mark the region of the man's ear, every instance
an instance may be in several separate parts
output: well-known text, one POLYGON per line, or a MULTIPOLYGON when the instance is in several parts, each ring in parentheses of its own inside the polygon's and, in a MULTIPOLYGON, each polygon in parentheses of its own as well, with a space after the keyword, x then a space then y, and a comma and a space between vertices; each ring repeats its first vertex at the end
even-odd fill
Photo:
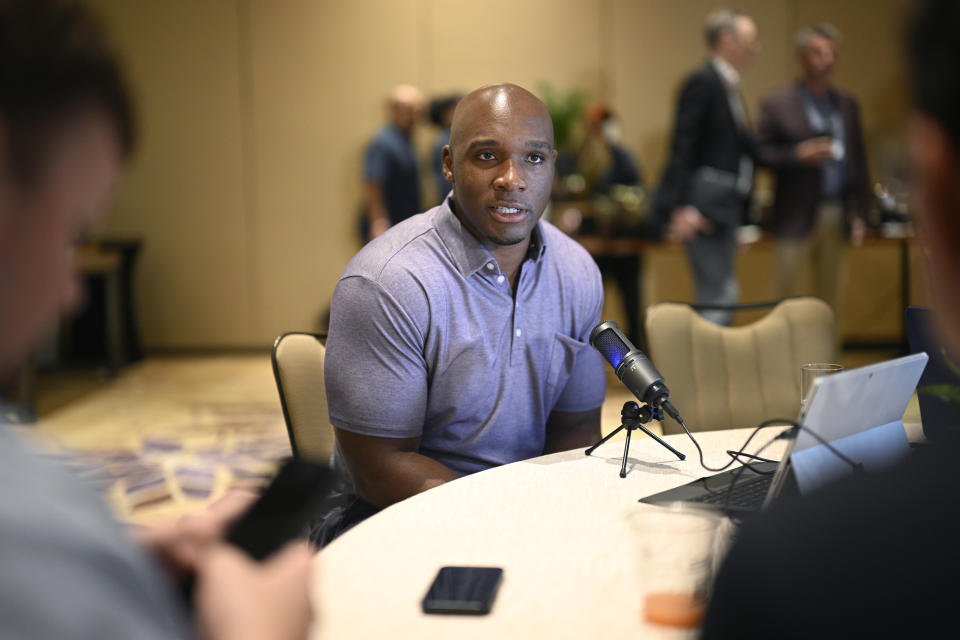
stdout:
POLYGON ((453 160, 449 143, 442 148, 442 173, 447 181, 452 184, 454 183, 453 160))

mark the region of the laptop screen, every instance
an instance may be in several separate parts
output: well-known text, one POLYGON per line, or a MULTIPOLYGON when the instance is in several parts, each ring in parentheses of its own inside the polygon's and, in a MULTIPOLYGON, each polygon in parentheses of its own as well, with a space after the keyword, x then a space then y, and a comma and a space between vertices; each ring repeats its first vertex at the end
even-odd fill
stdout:
POLYGON ((856 465, 870 471, 883 469, 900 460, 909 450, 902 418, 928 359, 924 352, 818 378, 814 383, 813 394, 801 419, 806 428, 798 434, 791 456, 791 460, 799 491, 805 494, 853 472, 856 465), (825 439, 842 457, 823 444, 825 439))

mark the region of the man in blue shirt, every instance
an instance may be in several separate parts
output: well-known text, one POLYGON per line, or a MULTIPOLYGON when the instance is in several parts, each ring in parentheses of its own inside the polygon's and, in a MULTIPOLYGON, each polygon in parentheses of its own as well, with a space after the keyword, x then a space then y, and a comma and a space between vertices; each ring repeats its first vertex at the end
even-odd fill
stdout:
POLYGON ((399 85, 392 90, 389 99, 390 121, 379 130, 367 147, 364 158, 364 204, 363 233, 365 241, 377 237, 390 227, 420 211, 421 204, 419 175, 417 161, 411 141, 411 135, 423 108, 423 97, 419 90, 409 85, 399 85))
POLYGON ((587 343, 590 331, 600 320, 602 289, 599 271, 586 250, 540 218, 550 198, 556 155, 551 117, 541 101, 517 85, 496 85, 475 90, 456 106, 450 143, 443 151, 443 168, 454 192, 442 205, 401 223, 367 246, 348 264, 334 292, 325 371, 331 423, 335 426, 338 455, 348 470, 357 496, 377 509, 470 473, 538 455, 589 445, 600 438, 600 409, 606 389, 602 359, 587 343))

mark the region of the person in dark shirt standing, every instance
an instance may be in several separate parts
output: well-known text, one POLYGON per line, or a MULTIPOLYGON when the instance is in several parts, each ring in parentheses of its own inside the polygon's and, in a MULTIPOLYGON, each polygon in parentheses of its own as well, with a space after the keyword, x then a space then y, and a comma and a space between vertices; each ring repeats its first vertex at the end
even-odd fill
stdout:
POLYGON ((423 97, 420 91, 411 85, 399 85, 392 90, 388 102, 390 121, 379 130, 368 145, 365 152, 363 172, 364 184, 364 216, 362 222, 362 233, 365 241, 377 237, 390 227, 419 212, 421 207, 420 180, 417 160, 411 140, 411 135, 423 109, 423 97))
MULTIPOLYGON (((753 181, 754 143, 740 89, 740 75, 749 65, 759 49, 756 24, 749 16, 729 9, 717 9, 707 16, 704 35, 712 58, 687 78, 680 91, 670 158, 655 199, 654 213, 657 220, 668 223, 670 238, 686 243, 694 278, 696 303, 706 305, 734 305, 740 296, 735 270, 737 231, 745 218, 753 181)), ((733 314, 725 309, 702 311, 703 317, 720 324, 729 324, 733 314)))

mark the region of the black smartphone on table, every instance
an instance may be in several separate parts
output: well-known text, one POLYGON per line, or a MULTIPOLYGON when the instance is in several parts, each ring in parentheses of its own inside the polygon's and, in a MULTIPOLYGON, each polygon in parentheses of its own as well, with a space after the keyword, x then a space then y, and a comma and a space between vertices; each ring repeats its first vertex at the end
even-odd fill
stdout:
POLYGON ((446 566, 439 570, 422 602, 424 613, 481 615, 489 613, 503 577, 503 569, 494 567, 446 566))

